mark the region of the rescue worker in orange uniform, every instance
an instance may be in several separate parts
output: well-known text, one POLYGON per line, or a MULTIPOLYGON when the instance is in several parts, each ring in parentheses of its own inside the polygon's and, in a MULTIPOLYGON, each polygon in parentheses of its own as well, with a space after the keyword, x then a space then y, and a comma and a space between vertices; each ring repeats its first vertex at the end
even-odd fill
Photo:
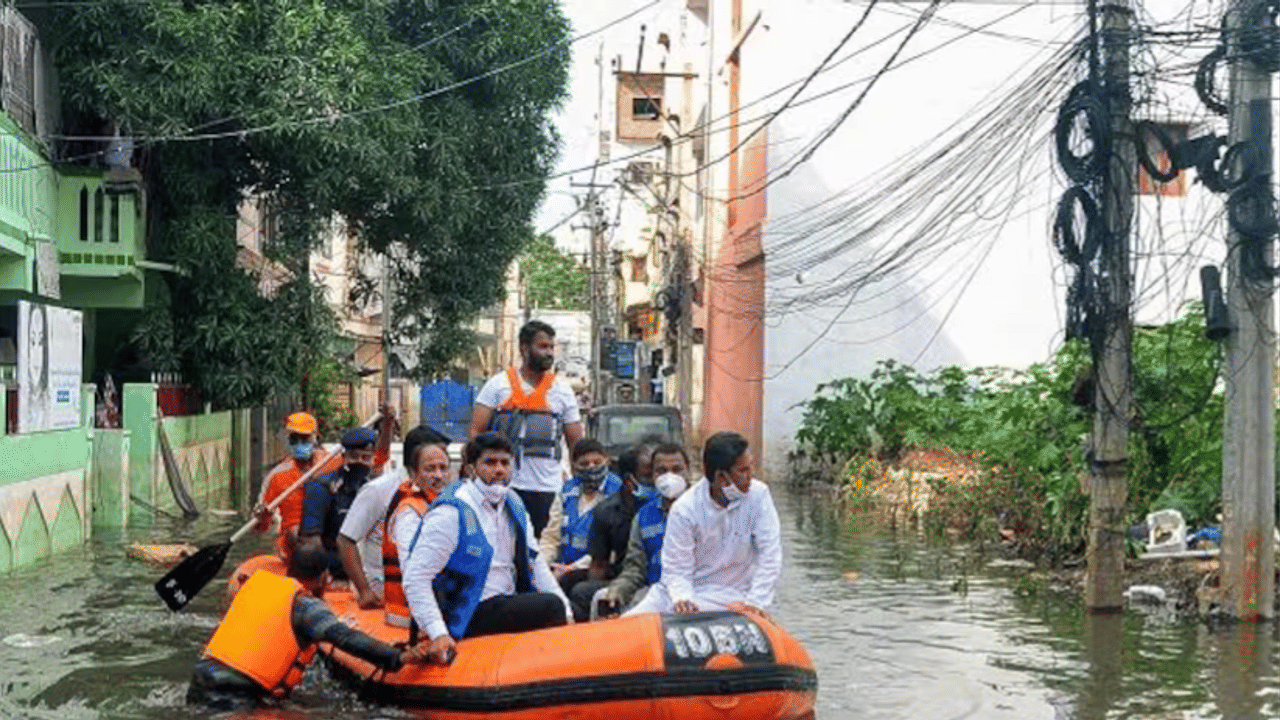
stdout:
POLYGON ((417 629, 412 625, 412 615, 405 596, 402 581, 402 563, 407 561, 421 525, 421 519, 446 485, 450 482, 450 463, 446 443, 424 443, 417 448, 414 467, 410 470, 412 478, 400 486, 392 497, 386 516, 382 547, 383 553, 385 616, 388 626, 411 628, 411 643, 416 644, 417 629))
MULTIPOLYGON (((277 555, 288 565, 297 545, 298 531, 303 517, 304 488, 299 488, 283 500, 272 514, 265 508, 326 455, 318 440, 318 422, 314 416, 305 412, 295 412, 286 418, 286 429, 291 457, 284 459, 264 477, 260 497, 253 513, 258 517, 257 532, 265 532, 271 527, 273 515, 280 520, 276 544, 277 555)), ((378 439, 373 462, 373 475, 380 474, 390 457, 390 445, 397 423, 393 408, 384 402, 379 409, 381 416, 377 424, 378 439)), ((339 471, 343 465, 342 455, 336 455, 315 472, 313 478, 339 471)))
MULTIPOLYGON (((266 506, 273 501, 324 457, 324 451, 317 442, 318 424, 315 417, 306 412, 297 412, 288 416, 285 427, 291 456, 283 460, 264 478, 258 503, 254 510, 259 522, 255 529, 259 532, 266 532, 271 526, 273 514, 266 510, 266 506)), ((304 492, 300 488, 284 499, 273 513, 279 520, 279 525, 276 546, 277 555, 288 565, 297 544, 297 531, 302 519, 304 492)), ((326 463, 315 475, 321 475, 338 470, 342 465, 342 456, 336 456, 326 463)))
POLYGON ((243 709, 287 695, 301 680, 315 652, 315 643, 323 641, 394 673, 407 663, 422 663, 427 656, 425 648, 398 650, 342 623, 319 598, 328 580, 328 557, 318 548, 304 547, 295 551, 288 578, 259 569, 240 589, 197 663, 186 697, 188 704, 198 704, 219 709, 243 709))

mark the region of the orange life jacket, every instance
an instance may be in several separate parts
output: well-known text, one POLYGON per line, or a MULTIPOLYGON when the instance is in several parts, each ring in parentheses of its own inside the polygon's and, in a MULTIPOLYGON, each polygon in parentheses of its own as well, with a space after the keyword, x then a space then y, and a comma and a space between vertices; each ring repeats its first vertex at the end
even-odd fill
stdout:
POLYGON ((554 373, 544 372, 539 383, 529 395, 523 391, 523 386, 518 367, 512 366, 507 369, 508 380, 511 388, 511 394, 500 406, 499 410, 525 410, 547 412, 551 411, 547 400, 547 395, 555 380, 554 373))
POLYGON ((384 521, 384 528, 382 546, 382 561, 384 573, 384 595, 385 621, 389 626, 409 628, 412 615, 403 589, 402 570, 400 566, 398 550, 392 531, 392 520, 403 506, 410 506, 421 519, 438 493, 424 493, 413 481, 406 481, 397 489, 389 505, 389 510, 384 521))
POLYGON ((511 391, 510 396, 496 409, 489 429, 505 436, 516 450, 515 458, 516 468, 520 467, 524 457, 533 457, 559 460, 561 455, 560 447, 563 429, 560 417, 554 413, 548 401, 547 396, 555 381, 555 373, 544 372, 538 384, 530 394, 524 391, 518 368, 512 366, 507 369, 507 376, 511 391))
POLYGON ((303 589, 298 581, 263 570, 257 570, 240 590, 224 618, 205 649, 204 654, 245 675, 277 697, 283 696, 300 682, 316 649, 313 643, 303 650, 299 645, 291 623, 293 600, 303 589))

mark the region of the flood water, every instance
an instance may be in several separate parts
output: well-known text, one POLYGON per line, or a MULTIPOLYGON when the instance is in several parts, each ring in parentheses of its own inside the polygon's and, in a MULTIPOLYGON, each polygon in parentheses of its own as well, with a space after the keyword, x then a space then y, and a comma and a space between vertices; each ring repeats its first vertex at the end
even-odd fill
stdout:
MULTIPOLYGON (((818 719, 932 720, 985 719, 1273 720, 1280 717, 1280 647, 1275 626, 1212 629, 1152 611, 1086 618, 1077 600, 1019 581, 1023 571, 1002 568, 971 548, 934 545, 913 537, 894 537, 863 521, 835 518, 828 505, 778 489, 774 490, 783 520, 785 571, 773 612, 809 649, 819 673, 818 719)), ((240 521, 207 516, 191 527, 177 524, 127 536, 99 536, 91 545, 0 577, 0 718, 114 720, 233 717, 184 707, 183 700, 191 667, 223 608, 223 587, 214 582, 181 614, 168 613, 150 587, 163 571, 123 556, 125 541, 210 543, 224 538, 240 521)), ((309 720, 373 720, 409 717, 399 710, 364 706, 316 670, 284 712, 233 716, 309 720)), ((234 548, 227 570, 240 559, 267 550, 267 543, 251 539, 234 548)))

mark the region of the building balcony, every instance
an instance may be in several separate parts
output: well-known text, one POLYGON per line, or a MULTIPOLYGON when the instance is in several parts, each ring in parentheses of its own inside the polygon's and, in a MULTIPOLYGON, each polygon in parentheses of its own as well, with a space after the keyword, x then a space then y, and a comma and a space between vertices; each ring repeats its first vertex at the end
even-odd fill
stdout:
POLYGON ((135 172, 108 171, 78 166, 63 166, 58 170, 58 191, 55 238, 60 266, 63 303, 77 307, 141 308, 143 299, 144 269, 147 265, 145 254, 145 199, 135 172))

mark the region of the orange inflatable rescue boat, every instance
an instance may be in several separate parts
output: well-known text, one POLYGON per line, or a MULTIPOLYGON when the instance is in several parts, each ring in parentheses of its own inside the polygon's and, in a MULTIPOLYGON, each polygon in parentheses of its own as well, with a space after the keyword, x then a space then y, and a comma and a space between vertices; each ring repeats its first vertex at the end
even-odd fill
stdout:
MULTIPOLYGON (((326 644, 320 647, 335 674, 353 686, 367 701, 423 709, 428 717, 455 720, 490 718, 516 719, 699 720, 705 718, 741 718, 749 720, 799 720, 813 717, 817 678, 809 655, 799 642, 773 622, 755 615, 724 612, 679 615, 649 614, 521 633, 460 640, 453 664, 409 666, 390 674, 326 644)), ((389 644, 407 642, 408 630, 387 625, 382 610, 361 610, 348 591, 326 592, 325 601, 344 622, 389 644)))

